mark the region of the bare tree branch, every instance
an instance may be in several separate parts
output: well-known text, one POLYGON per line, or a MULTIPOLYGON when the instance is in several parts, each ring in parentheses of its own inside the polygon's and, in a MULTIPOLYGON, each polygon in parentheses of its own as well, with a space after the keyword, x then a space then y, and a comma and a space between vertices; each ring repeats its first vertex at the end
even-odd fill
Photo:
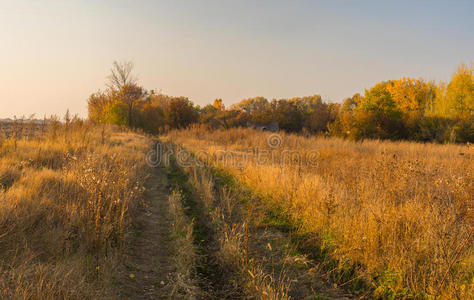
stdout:
POLYGON ((131 61, 127 62, 120 62, 114 61, 112 66, 111 73, 108 77, 108 83, 107 85, 109 89, 116 91, 121 89, 122 87, 136 84, 137 78, 132 75, 132 71, 134 66, 131 61))

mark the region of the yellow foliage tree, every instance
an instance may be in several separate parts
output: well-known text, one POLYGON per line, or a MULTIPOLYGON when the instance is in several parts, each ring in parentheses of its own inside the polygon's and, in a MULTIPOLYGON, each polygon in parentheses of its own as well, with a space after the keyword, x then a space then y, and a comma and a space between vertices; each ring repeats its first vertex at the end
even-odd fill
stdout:
POLYGON ((225 109, 225 105, 223 104, 223 100, 221 99, 215 99, 213 105, 217 110, 222 111, 225 109))
POLYGON ((446 92, 446 101, 450 109, 449 113, 453 116, 468 116, 473 114, 474 108, 474 78, 473 74, 474 68, 474 63, 469 67, 464 64, 461 64, 453 75, 450 82, 447 87, 446 92))
POLYGON ((443 82, 440 82, 435 91, 436 96, 432 107, 427 111, 432 115, 448 118, 464 117, 472 115, 474 108, 474 79, 473 75, 474 67, 473 63, 469 68, 465 64, 461 64, 451 78, 451 81, 447 84, 443 82))
POLYGON ((433 89, 433 85, 424 81, 423 79, 415 79, 402 77, 404 78, 390 82, 392 83, 386 86, 396 104, 399 109, 405 114, 411 115, 416 114, 422 114, 425 109, 426 105, 430 103, 434 96, 433 89))

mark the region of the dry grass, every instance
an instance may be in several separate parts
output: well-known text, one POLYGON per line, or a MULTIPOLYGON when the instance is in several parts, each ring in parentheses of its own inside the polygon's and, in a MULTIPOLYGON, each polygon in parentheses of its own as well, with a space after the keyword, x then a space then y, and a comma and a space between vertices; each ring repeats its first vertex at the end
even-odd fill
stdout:
POLYGON ((281 208, 283 212, 302 233, 316 233, 320 236, 313 246, 328 252, 340 262, 336 269, 355 266, 358 273, 374 285, 374 296, 435 296, 445 298, 468 298, 473 296, 474 252, 474 216, 473 212, 474 178, 473 147, 464 145, 442 145, 399 142, 365 141, 357 143, 339 139, 309 138, 281 133, 283 144, 275 149, 268 148, 267 139, 269 134, 251 130, 238 129, 210 132, 196 128, 190 130, 170 132, 166 138, 195 152, 205 150, 216 165, 228 171, 274 206, 281 208), (275 161, 260 159, 245 155, 247 149, 269 150, 275 161), (223 164, 222 150, 231 151, 231 160, 240 164, 223 164), (287 151, 296 151, 301 159, 297 159, 287 151), (315 164, 300 163, 306 158, 312 160, 315 164))
POLYGON ((169 197, 170 216, 172 216, 171 233, 173 239, 174 249, 174 262, 175 270, 169 279, 171 283, 172 287, 169 295, 169 299, 199 299, 203 295, 198 283, 196 271, 196 267, 199 261, 196 247, 193 242, 193 221, 189 220, 184 211, 182 195, 178 191, 174 191, 169 197))
POLYGON ((0 299, 78 299, 102 297, 111 297, 110 284, 122 249, 126 243, 131 216, 141 197, 143 178, 146 174, 145 153, 150 145, 147 138, 131 133, 123 133, 111 128, 93 126, 79 121, 65 124, 56 123, 45 129, 43 134, 28 137, 14 136, 0 140, 0 299))
POLYGON ((288 293, 289 283, 283 273, 276 275, 267 271, 259 258, 249 252, 248 241, 253 238, 248 228, 248 215, 241 211, 242 207, 237 196, 222 187, 215 185, 213 176, 209 169, 195 166, 183 169, 188 176, 195 197, 198 201, 198 205, 203 206, 204 218, 208 221, 207 227, 212 228, 215 241, 217 245, 217 251, 213 255, 220 267, 230 273, 231 280, 234 284, 234 290, 229 290, 228 286, 224 292, 226 297, 240 297, 246 299, 289 299, 288 293))

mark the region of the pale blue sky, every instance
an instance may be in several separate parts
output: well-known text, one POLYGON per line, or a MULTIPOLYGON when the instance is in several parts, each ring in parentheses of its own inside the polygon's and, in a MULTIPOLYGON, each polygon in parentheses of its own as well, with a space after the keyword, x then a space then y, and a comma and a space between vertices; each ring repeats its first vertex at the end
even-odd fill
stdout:
POLYGON ((86 100, 91 93, 103 87, 112 62, 116 60, 132 60, 135 64, 135 71, 144 87, 176 96, 187 96, 198 105, 206 104, 219 97, 228 105, 252 96, 276 98, 321 94, 325 100, 339 101, 380 81, 404 76, 423 77, 429 80, 447 80, 460 62, 474 61, 474 1, 331 1, 276 0, 260 1, 235 0, 189 1, 170 0, 164 1, 52 1, 0 0, 0 118, 36 113, 39 118, 46 114, 63 114, 68 109, 83 116, 87 115, 86 100))

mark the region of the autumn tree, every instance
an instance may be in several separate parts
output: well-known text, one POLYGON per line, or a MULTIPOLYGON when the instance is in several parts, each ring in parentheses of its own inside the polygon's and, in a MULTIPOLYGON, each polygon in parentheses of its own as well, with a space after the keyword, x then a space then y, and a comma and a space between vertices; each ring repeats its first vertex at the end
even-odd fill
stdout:
POLYGON ((138 115, 136 126, 150 133, 155 134, 159 133, 164 126, 165 125, 164 114, 163 110, 160 107, 149 101, 147 101, 141 105, 137 113, 138 115))
POLYGON ((112 102, 108 94, 99 90, 98 92, 91 94, 88 100, 88 110, 89 118, 93 121, 97 123, 107 123, 107 113, 111 106, 112 102))
POLYGON ((364 97, 362 97, 360 103, 355 110, 353 117, 354 121, 351 125, 355 127, 351 130, 361 132, 360 134, 356 134, 356 138, 360 138, 361 136, 369 138, 383 138, 396 139, 402 136, 401 112, 387 87, 392 84, 389 82, 380 82, 370 89, 365 91, 364 97))
POLYGON ((361 96, 358 92, 351 97, 347 98, 343 101, 343 104, 341 109, 343 113, 349 113, 351 112, 360 104, 361 100, 361 96))
POLYGON ((399 110, 404 114, 411 115, 415 114, 419 115, 424 113, 426 105, 429 104, 434 96, 433 85, 424 81, 423 79, 414 79, 404 77, 398 80, 394 80, 387 84, 387 89, 390 93, 393 100, 396 104, 399 110))
POLYGON ((111 90, 116 91, 120 90, 124 86, 137 84, 137 78, 132 75, 132 73, 134 66, 132 62, 122 62, 114 61, 113 64, 111 71, 110 69, 111 74, 107 77, 108 79, 107 87, 111 90))
POLYGON ((136 123, 136 120, 134 120, 134 116, 140 105, 144 103, 143 101, 146 96, 146 91, 141 87, 135 84, 132 84, 123 86, 118 92, 117 95, 122 103, 126 106, 127 110, 127 121, 129 127, 134 127, 136 123))
POLYGON ((310 114, 323 103, 322 98, 320 95, 311 95, 313 96, 298 97, 292 98, 288 101, 297 107, 297 109, 303 114, 308 113, 306 114, 310 114))
POLYGON ((147 96, 147 92, 137 84, 136 78, 132 75, 133 65, 131 62, 114 62, 111 70, 111 74, 108 76, 107 89, 105 92, 98 92, 90 96, 88 101, 89 117, 96 122, 104 123, 108 123, 120 125, 126 125, 130 127, 136 127, 142 120, 134 120, 140 117, 141 106, 145 104, 144 100, 147 96))
POLYGON ((108 87, 121 104, 122 103, 126 106, 127 112, 127 122, 129 127, 133 127, 134 123, 133 116, 139 102, 142 101, 146 93, 143 88, 138 85, 136 77, 132 74, 133 68, 133 62, 120 62, 114 61, 111 73, 108 77, 108 87))
POLYGON ((263 97, 253 97, 255 98, 250 98, 242 100, 241 102, 236 105, 236 108, 241 110, 245 112, 250 115, 257 112, 257 113, 261 113, 268 107, 269 103, 267 99, 263 97))
POLYGON ((169 102, 168 106, 164 111, 164 115, 166 123, 172 128, 185 128, 191 124, 197 121, 197 112, 194 107, 192 102, 188 98, 182 97, 175 98, 171 98, 169 102))
POLYGON ((225 105, 223 103, 222 99, 215 99, 213 105, 214 108, 216 108, 216 110, 221 111, 225 110, 225 105))
POLYGON ((448 116, 449 112, 449 106, 447 105, 446 98, 446 90, 447 84, 444 82, 440 81, 434 88, 434 99, 427 105, 426 109, 425 114, 429 116, 444 116, 442 117, 448 116))
POLYGON ((473 74, 474 68, 474 63, 469 68, 465 64, 461 64, 453 75, 450 82, 447 86, 446 93, 446 102, 450 108, 449 113, 452 116, 466 117, 472 115, 474 110, 474 78, 473 74))
POLYGON ((251 118, 253 122, 262 123, 266 123, 277 122, 280 128, 287 131, 297 131, 301 130, 302 126, 302 120, 301 115, 297 107, 294 102, 291 102, 285 99, 275 99, 262 111, 257 111, 252 114, 251 118))
POLYGON ((307 123, 308 127, 312 132, 317 133, 322 133, 327 131, 327 128, 330 116, 328 106, 326 103, 321 103, 311 114, 309 118, 307 123))

